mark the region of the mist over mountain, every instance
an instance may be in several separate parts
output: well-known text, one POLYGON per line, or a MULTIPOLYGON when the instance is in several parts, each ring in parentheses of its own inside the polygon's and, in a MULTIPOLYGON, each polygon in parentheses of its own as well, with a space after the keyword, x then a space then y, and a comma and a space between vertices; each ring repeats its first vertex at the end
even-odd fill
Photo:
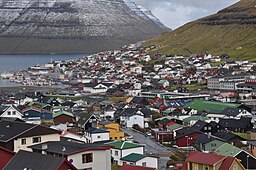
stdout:
POLYGON ((160 34, 169 30, 158 19, 153 16, 151 12, 127 0, 69 0, 0 0, 0 54, 37 53, 77 53, 94 52, 111 49, 116 49, 123 45, 143 40, 160 34))

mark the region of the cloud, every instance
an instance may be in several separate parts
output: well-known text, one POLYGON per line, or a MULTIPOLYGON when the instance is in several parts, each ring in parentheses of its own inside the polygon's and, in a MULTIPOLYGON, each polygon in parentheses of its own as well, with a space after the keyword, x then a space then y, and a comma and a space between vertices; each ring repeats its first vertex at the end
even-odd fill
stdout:
POLYGON ((226 7, 239 1, 240 0, 132 0, 135 2, 151 10, 153 14, 157 17, 167 26, 174 29, 190 21, 215 13, 221 9, 222 9, 226 7))

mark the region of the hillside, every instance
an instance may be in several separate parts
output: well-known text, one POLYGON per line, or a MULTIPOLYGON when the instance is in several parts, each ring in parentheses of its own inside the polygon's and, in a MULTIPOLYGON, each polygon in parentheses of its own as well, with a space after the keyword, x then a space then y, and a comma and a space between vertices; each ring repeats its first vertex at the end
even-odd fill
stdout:
POLYGON ((101 51, 111 49, 117 49, 123 45, 147 39, 169 30, 155 20, 138 6, 134 3, 132 8, 128 5, 129 3, 122 0, 79 0, 75 1, 69 0, 60 0, 56 1, 48 0, 0 0, 0 54, 39 53, 84 53, 101 51))
POLYGON ((165 53, 169 53, 184 54, 188 55, 191 53, 202 53, 207 52, 218 55, 226 53, 233 57, 234 59, 242 57, 245 59, 255 59, 256 53, 256 0, 242 0, 237 3, 227 8, 220 11, 216 14, 203 18, 187 24, 171 32, 153 38, 144 43, 145 46, 152 45, 156 45, 157 49, 152 52, 159 51, 165 53))

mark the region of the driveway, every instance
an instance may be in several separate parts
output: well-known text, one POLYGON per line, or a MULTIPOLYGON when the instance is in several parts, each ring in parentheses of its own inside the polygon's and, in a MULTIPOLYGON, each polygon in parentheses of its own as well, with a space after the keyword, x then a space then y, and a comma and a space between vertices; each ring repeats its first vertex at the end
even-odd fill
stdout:
POLYGON ((159 156, 160 157, 159 162, 159 170, 166 170, 166 163, 169 159, 169 157, 170 153, 176 150, 176 148, 171 148, 163 146, 155 141, 152 137, 148 136, 146 136, 143 134, 139 132, 133 130, 129 128, 124 129, 122 128, 121 130, 128 134, 133 136, 134 141, 139 143, 141 144, 145 144, 145 151, 147 154, 151 154, 155 156, 159 156))

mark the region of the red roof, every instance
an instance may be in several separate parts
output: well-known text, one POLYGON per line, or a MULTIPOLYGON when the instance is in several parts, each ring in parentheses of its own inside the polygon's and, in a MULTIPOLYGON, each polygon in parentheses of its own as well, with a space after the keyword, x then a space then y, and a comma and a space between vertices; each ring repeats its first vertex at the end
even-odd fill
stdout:
POLYGON ((156 168, 152 168, 139 166, 125 164, 119 169, 122 170, 156 170, 156 168))
POLYGON ((226 157, 226 158, 223 162, 219 170, 226 170, 230 168, 235 160, 235 158, 233 157, 226 157))
POLYGON ((0 145, 0 150, 2 150, 11 154, 15 155, 15 152, 12 151, 8 149, 1 146, 0 145))
POLYGON ((218 155, 214 154, 205 153, 201 152, 190 152, 190 156, 186 159, 186 162, 191 162, 207 165, 214 165, 220 161, 226 158, 225 157, 225 156, 218 155))

